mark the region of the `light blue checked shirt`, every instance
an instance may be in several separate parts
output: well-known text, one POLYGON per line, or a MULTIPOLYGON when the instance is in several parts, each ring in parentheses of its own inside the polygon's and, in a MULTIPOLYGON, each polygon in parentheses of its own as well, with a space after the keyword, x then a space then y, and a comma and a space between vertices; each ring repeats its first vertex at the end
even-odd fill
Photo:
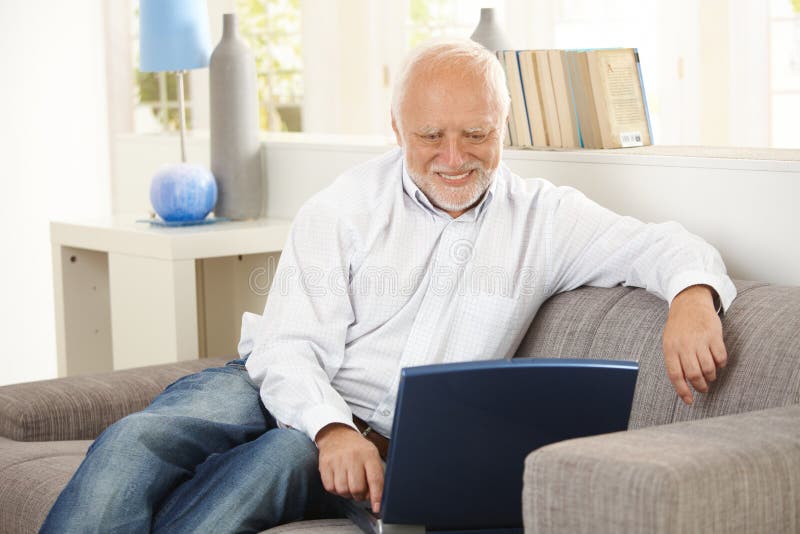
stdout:
POLYGON ((676 223, 649 224, 618 215, 594 203, 572 187, 557 187, 542 179, 522 179, 501 164, 480 203, 456 219, 432 205, 407 174, 399 148, 348 171, 305 203, 297 214, 279 262, 263 315, 244 313, 239 350, 251 378, 259 385, 264 406, 283 424, 303 431, 313 439, 322 427, 335 421, 352 426, 353 413, 368 423, 379 433, 390 436, 401 368, 406 366, 512 357, 540 305, 552 295, 586 285, 609 287, 621 284, 642 287, 668 301, 689 285, 706 284, 716 289, 725 310, 737 294, 717 250, 676 223))

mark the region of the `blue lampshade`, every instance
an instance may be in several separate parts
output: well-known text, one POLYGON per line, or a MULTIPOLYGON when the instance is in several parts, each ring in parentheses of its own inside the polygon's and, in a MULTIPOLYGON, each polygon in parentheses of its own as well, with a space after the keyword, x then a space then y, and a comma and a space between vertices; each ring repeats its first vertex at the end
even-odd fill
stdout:
POLYGON ((209 28, 206 0, 140 0, 140 71, 147 72, 189 70, 208 66, 211 49, 210 45, 209 28))

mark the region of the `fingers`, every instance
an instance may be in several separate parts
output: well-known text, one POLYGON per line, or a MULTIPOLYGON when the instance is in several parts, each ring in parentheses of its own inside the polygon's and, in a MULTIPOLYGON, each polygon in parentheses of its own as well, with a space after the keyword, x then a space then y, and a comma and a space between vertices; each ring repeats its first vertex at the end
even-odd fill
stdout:
POLYGON ((723 340, 721 335, 716 337, 709 343, 712 356, 715 362, 718 367, 723 368, 727 365, 727 361, 728 357, 726 348, 723 340))
POLYGON ((345 466, 341 466, 334 470, 334 491, 336 494, 346 498, 351 498, 351 495, 348 480, 348 470, 345 466))
POLYGON ((371 460, 365 464, 366 475, 369 488, 369 496, 372 507, 372 511, 376 514, 380 512, 380 506, 382 498, 382 493, 384 481, 384 473, 382 463, 378 460, 371 460))
POLYGON ((703 377, 707 383, 716 380, 716 363, 708 347, 703 347, 698 350, 696 355, 703 377))
POLYGON ((347 433, 339 433, 339 438, 323 438, 319 456, 319 473, 325 490, 345 498, 362 501, 370 497, 373 509, 379 507, 383 486, 383 467, 376 447, 357 433, 347 433))
POLYGON ((690 351, 683 353, 669 352, 665 354, 665 362, 668 376, 675 390, 682 400, 687 404, 693 404, 693 397, 689 388, 688 383, 698 392, 705 393, 709 391, 709 382, 715 381, 717 377, 716 368, 724 366, 727 362, 727 354, 723 343, 713 348, 701 348, 696 352, 690 351))
POLYGON ((670 351, 665 351, 665 363, 668 377, 679 397, 688 405, 692 404, 693 398, 687 382, 686 381, 678 352, 670 351))
POLYGON ((697 354, 693 352, 681 353, 680 356, 681 363, 685 377, 692 385, 696 391, 704 393, 708 391, 708 387, 698 360, 697 354))
POLYGON ((349 493, 352 498, 359 501, 365 500, 367 492, 367 485, 364 466, 354 465, 347 470, 347 476, 349 488, 349 493))
POLYGON ((322 482, 325 490, 331 493, 336 493, 333 474, 333 470, 326 466, 320 463, 319 469, 322 482))

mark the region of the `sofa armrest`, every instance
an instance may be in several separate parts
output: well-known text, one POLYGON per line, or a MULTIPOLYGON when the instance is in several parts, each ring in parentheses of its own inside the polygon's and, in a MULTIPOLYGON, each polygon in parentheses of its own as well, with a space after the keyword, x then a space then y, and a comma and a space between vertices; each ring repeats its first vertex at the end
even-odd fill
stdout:
POLYGON ((783 407, 565 441, 538 449, 526 458, 523 485, 523 513, 526 533, 707 532, 800 532, 800 403, 783 407))
POLYGON ((94 439, 109 425, 128 414, 144 409, 166 386, 183 376, 196 372, 204 368, 223 365, 233 357, 186 361, 171 364, 143 367, 113 372, 8 385, 0 387, 0 435, 18 441, 46 441, 94 439))

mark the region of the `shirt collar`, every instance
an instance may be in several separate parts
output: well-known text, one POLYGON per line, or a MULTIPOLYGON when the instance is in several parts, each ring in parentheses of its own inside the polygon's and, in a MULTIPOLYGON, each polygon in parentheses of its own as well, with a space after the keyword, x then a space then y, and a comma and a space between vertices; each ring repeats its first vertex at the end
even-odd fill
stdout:
POLYGON ((438 217, 444 218, 448 220, 455 220, 467 222, 475 221, 485 210, 493 199, 501 172, 502 165, 497 167, 490 185, 478 204, 471 209, 461 215, 458 219, 454 219, 445 211, 433 205, 424 193, 419 189, 410 176, 406 168, 405 158, 403 158, 402 167, 402 183, 404 192, 418 205, 424 210, 438 217))

